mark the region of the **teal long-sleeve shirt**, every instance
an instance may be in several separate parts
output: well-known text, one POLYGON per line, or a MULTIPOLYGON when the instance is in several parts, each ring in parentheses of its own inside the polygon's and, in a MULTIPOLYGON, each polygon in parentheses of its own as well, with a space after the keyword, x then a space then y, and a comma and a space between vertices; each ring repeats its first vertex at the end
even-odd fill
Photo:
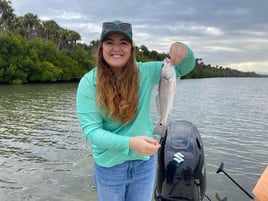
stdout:
MULTIPOLYGON (((143 156, 131 150, 129 146, 130 137, 139 136, 147 136, 153 138, 153 125, 150 113, 150 108, 152 92, 153 87, 160 82, 162 61, 157 61, 153 62, 143 62, 145 63, 138 62, 140 84, 139 91, 139 103, 137 113, 135 119, 126 125, 122 125, 118 122, 114 122, 111 118, 104 116, 97 106, 96 97, 96 67, 84 75, 80 81, 77 91, 76 106, 78 118, 83 132, 87 141, 91 143, 93 156, 96 163, 101 166, 106 167, 111 167, 130 160, 146 160, 150 158, 147 156, 143 156)), ((186 46, 188 53, 182 62, 175 66, 177 77, 180 77, 190 72, 195 67, 195 60, 194 55, 190 48, 186 46)))

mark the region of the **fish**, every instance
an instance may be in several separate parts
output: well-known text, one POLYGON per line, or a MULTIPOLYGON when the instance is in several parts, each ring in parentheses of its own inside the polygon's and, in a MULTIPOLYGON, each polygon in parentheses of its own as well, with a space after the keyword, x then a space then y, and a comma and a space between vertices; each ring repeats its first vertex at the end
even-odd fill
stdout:
POLYGON ((154 135, 161 136, 162 139, 165 135, 166 131, 166 126, 168 118, 173 106, 173 101, 176 90, 176 83, 177 79, 176 76, 176 72, 174 66, 170 64, 169 59, 170 58, 165 58, 163 61, 163 65, 162 65, 160 82, 158 88, 158 94, 156 97, 156 104, 161 117, 159 122, 156 126, 154 130, 154 135))

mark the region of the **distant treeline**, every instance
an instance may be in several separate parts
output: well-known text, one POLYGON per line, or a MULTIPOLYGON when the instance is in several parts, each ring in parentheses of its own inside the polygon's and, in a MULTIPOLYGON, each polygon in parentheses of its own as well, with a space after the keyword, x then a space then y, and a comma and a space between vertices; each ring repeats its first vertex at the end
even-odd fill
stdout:
MULTIPOLYGON (((0 0, 0 84, 16 84, 40 82, 51 82, 74 81, 78 81, 84 74, 95 66, 95 53, 100 41, 95 39, 88 44, 77 43, 81 38, 80 34, 72 30, 65 29, 59 26, 54 20, 41 21, 38 16, 31 13, 28 13, 23 16, 16 16, 11 5, 11 1, 4 0, 0 0)), ((199 57, 196 61, 196 68, 184 78, 226 77, 245 77, 249 76, 253 77, 260 76, 253 72, 242 72, 219 66, 214 67, 203 63, 199 57)), ((137 61, 163 60, 167 54, 149 50, 146 46, 142 45, 140 47, 136 46, 136 55, 137 61)))
POLYGON ((194 70, 183 78, 203 78, 222 77, 268 77, 265 75, 257 74, 254 72, 243 72, 238 70, 232 69, 228 67, 216 66, 212 66, 209 64, 204 64, 201 58, 196 58, 196 65, 194 70))

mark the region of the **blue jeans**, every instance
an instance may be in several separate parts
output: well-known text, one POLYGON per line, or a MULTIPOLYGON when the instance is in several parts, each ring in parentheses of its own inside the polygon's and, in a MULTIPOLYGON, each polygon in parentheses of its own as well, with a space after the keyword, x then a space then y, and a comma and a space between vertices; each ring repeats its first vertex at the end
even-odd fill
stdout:
POLYGON ((99 201, 151 201, 153 192, 155 176, 156 172, 156 156, 152 156, 149 160, 145 161, 141 160, 129 161, 122 163, 124 164, 117 165, 113 167, 107 168, 99 166, 95 163, 95 167, 94 176, 97 188, 99 201))

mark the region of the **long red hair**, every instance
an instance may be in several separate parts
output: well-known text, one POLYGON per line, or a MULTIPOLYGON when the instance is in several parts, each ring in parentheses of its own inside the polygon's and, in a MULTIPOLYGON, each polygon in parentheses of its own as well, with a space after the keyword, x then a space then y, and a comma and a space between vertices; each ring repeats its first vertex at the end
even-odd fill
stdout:
POLYGON ((132 46, 131 55, 127 64, 123 68, 119 78, 115 76, 109 66, 104 59, 102 51, 102 42, 98 49, 96 61, 97 71, 97 80, 96 84, 97 102, 98 107, 100 108, 104 115, 112 117, 112 119, 121 123, 125 125, 126 124, 135 118, 137 111, 139 100, 139 94, 138 96, 139 88, 139 70, 136 64, 135 53, 134 47, 132 46))

